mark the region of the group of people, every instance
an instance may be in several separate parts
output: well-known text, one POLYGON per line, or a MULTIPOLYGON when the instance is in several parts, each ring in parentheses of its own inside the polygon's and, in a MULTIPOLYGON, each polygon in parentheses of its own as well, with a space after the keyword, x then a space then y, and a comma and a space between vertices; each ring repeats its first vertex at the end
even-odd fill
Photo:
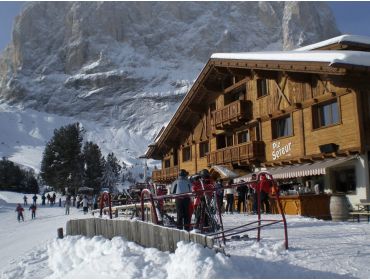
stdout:
MULTIPOLYGON (((30 212, 31 210, 31 218, 34 219, 36 218, 37 200, 38 198, 36 194, 34 194, 33 198, 32 196, 33 203, 30 205, 29 210, 30 212)), ((24 221, 24 214, 23 216, 24 209, 20 203, 18 203, 16 208, 15 212, 17 212, 17 219, 19 223, 21 220, 24 221)), ((25 194, 23 198, 24 202, 24 206, 28 206, 27 200, 28 200, 27 196, 25 194)))
MULTIPOLYGON (((207 169, 203 169, 197 174, 189 179, 186 177, 190 174, 185 170, 181 169, 177 180, 172 184, 171 193, 178 195, 175 200, 177 216, 177 228, 181 229, 190 230, 191 226, 191 217, 194 211, 195 217, 195 229, 199 226, 200 221, 205 204, 215 195, 215 201, 222 210, 223 208, 224 193, 226 197, 226 213, 233 213, 234 207, 234 196, 236 191, 238 194, 237 211, 241 212, 242 208, 246 212, 246 201, 247 197, 251 197, 253 202, 252 208, 253 213, 257 213, 258 209, 258 193, 260 197, 260 209, 266 213, 270 212, 269 195, 273 185, 263 172, 258 179, 256 174, 252 174, 252 179, 249 183, 242 181, 234 187, 232 179, 224 182, 220 179, 214 183, 207 169), (193 202, 189 195, 189 193, 197 193, 193 202)), ((202 223, 207 226, 207 219, 202 223)))
POLYGON ((235 193, 237 193, 237 212, 239 213, 242 211, 247 211, 247 199, 251 197, 252 207, 252 211, 255 215, 258 210, 258 190, 260 194, 260 205, 261 209, 266 213, 270 213, 269 195, 272 189, 272 185, 271 181, 267 179, 266 175, 263 172, 260 176, 259 180, 257 180, 257 175, 252 173, 251 181, 248 183, 242 180, 241 181, 236 188, 231 187, 233 182, 234 181, 230 180, 226 183, 225 189, 226 199, 226 213, 233 213, 234 209, 234 203, 235 193))

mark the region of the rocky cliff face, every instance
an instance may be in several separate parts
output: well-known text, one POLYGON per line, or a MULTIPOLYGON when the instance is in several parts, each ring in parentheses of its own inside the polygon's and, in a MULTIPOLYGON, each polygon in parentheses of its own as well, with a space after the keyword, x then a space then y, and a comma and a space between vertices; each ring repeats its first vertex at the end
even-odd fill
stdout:
POLYGON ((339 35, 330 9, 322 2, 113 2, 29 2, 15 21, 12 41, 0 58, 0 102, 23 105, 29 108, 84 120, 96 121, 101 126, 124 129, 133 137, 144 137, 149 141, 164 122, 168 121, 210 55, 215 52, 237 52, 290 49, 339 35))

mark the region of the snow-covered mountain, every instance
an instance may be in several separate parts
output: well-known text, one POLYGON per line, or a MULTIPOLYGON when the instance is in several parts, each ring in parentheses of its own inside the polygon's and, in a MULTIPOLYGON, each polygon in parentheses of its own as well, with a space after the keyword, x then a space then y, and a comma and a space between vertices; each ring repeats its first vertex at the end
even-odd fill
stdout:
MULTIPOLYGON (((0 102, 26 109, 15 109, 2 105, 3 113, 13 113, 26 119, 28 112, 41 112, 42 119, 47 118, 45 114, 50 114, 53 119, 63 115, 63 121, 78 120, 86 126, 90 139, 115 152, 121 159, 130 163, 145 152, 145 147, 164 123, 168 121, 183 97, 212 53, 290 49, 339 35, 335 21, 328 6, 322 2, 28 2, 14 24, 12 41, 0 57, 0 102)), ((14 147, 9 147, 7 155, 3 146, 19 146, 23 140, 7 139, 0 135, 0 156, 14 156, 14 147)), ((35 121, 27 133, 28 137, 39 139, 36 132, 50 126, 35 121)), ((20 129, 19 124, 6 129, 20 129)), ((52 129, 44 135, 53 134, 52 129)))

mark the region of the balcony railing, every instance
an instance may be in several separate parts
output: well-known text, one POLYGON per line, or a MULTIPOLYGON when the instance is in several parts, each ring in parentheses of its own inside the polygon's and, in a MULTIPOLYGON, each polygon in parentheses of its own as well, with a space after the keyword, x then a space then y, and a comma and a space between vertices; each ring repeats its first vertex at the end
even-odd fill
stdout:
POLYGON ((233 102, 226 106, 221 109, 217 110, 213 112, 213 116, 215 128, 220 129, 221 129, 226 125, 230 125, 230 124, 238 122, 240 120, 247 120, 251 118, 252 116, 252 109, 251 102, 249 101, 243 100, 239 100, 233 102))
POLYGON ((152 175, 152 180, 155 182, 162 182, 171 181, 177 178, 179 170, 177 166, 173 167, 171 167, 159 170, 153 170, 152 175))
POLYGON ((263 141, 251 141, 253 142, 238 145, 217 150, 218 151, 211 152, 207 155, 207 159, 208 165, 215 165, 233 163, 258 159, 262 161, 265 156, 265 150, 263 141))

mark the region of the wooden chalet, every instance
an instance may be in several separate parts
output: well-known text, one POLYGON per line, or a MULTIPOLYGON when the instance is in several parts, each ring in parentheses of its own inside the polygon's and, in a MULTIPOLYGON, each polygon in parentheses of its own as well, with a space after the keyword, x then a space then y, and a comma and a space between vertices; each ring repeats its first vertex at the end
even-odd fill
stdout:
POLYGON ((370 38, 346 35, 335 38, 289 52, 230 53, 212 55, 169 123, 158 136, 155 143, 151 144, 146 153, 147 158, 161 160, 162 166, 160 170, 153 171, 152 178, 154 182, 171 183, 177 176, 179 169, 184 169, 193 174, 205 168, 210 169, 216 165, 223 165, 248 178, 249 173, 268 169, 277 179, 290 180, 298 178, 317 181, 333 192, 346 192, 352 201, 369 200, 370 100, 370 38))

